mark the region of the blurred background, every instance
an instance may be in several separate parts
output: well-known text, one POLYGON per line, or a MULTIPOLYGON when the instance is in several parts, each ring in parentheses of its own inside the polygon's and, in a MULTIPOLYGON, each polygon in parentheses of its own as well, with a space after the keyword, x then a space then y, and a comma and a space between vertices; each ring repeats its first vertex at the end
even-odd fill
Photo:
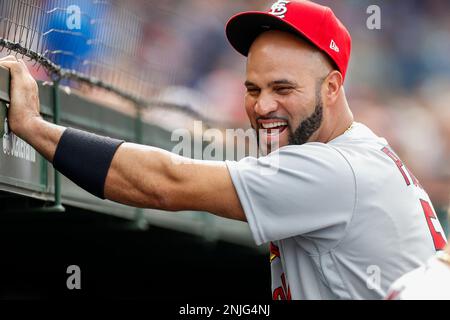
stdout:
MULTIPOLYGON (((67 70, 94 78, 132 95, 133 99, 124 100, 124 96, 69 78, 62 83, 87 98, 124 114, 134 114, 137 101, 145 100, 147 104, 169 103, 175 105, 186 106, 222 128, 249 128, 243 105, 245 73, 245 58, 236 53, 228 44, 224 34, 224 25, 233 14, 243 10, 268 9, 273 1, 251 0, 242 1, 174 0, 160 0, 106 1, 84 0, 13 1, 1 0, 0 11, 14 18, 0 20, 0 36, 13 42, 19 42, 67 70), (19 4, 28 4, 28 13, 20 8, 19 4), (41 8, 34 17, 32 8, 41 8)), ((345 87, 356 120, 367 125, 378 135, 385 137, 428 192, 443 226, 448 234, 448 208, 450 200, 450 33, 450 2, 445 0, 399 0, 393 1, 357 0, 315 1, 330 6, 349 30, 353 39, 352 56, 345 87), (366 23, 370 15, 366 11, 371 4, 381 7, 381 30, 368 30, 366 23)), ((192 128, 195 117, 188 117, 179 110, 149 107, 141 111, 145 122, 171 130, 179 128, 192 128)), ((52 80, 52 73, 30 60, 29 65, 35 77, 44 81, 52 80)), ((255 288, 268 288, 261 297, 270 297, 268 269, 264 269, 264 286, 257 287, 258 280, 249 280, 255 288)), ((254 261, 262 262, 264 258, 259 255, 254 261)), ((5 48, 0 55, 7 55, 9 50, 5 48)))

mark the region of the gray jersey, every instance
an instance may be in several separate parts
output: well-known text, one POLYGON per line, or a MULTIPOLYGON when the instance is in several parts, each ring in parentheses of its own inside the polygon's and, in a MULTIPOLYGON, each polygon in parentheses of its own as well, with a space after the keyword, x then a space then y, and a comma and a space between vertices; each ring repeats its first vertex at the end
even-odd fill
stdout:
POLYGON ((237 162, 227 161, 228 168, 254 238, 257 244, 270 243, 270 259, 272 275, 273 299, 383 299, 391 283, 405 273, 418 267, 445 245, 445 238, 428 196, 417 180, 390 148, 385 139, 378 137, 364 125, 355 122, 352 129, 328 143, 309 143, 298 146, 285 146, 267 156, 258 159, 250 157, 237 162))

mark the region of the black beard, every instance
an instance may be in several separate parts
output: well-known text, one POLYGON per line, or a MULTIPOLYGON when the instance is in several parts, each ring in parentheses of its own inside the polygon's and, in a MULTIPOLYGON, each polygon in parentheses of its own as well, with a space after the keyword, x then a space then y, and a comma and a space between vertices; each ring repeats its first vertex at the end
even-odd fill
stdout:
MULTIPOLYGON (((323 119, 323 102, 321 96, 320 88, 326 78, 318 79, 316 86, 316 90, 315 95, 316 104, 314 112, 306 119, 301 122, 294 132, 289 133, 288 141, 288 145, 301 145, 307 143, 311 137, 320 127, 322 123, 323 119)), ((260 139, 259 128, 256 134, 258 149, 261 147, 260 143, 260 139)), ((272 146, 267 146, 266 154, 271 153, 272 146)))
POLYGON ((305 144, 318 129, 321 125, 323 117, 323 103, 320 95, 320 91, 316 93, 316 104, 314 112, 306 119, 301 122, 301 123, 293 133, 291 132, 289 135, 288 141, 289 145, 300 145, 305 144))

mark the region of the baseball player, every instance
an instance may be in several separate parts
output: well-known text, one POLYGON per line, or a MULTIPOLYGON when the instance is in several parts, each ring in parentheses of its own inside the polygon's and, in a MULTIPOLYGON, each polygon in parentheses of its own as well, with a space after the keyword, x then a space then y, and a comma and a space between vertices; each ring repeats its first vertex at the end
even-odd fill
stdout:
POLYGON ((257 244, 269 243, 273 299, 384 299, 391 283, 405 273, 418 267, 445 245, 445 240, 428 195, 414 176, 391 148, 386 140, 377 136, 365 125, 355 122, 347 101, 344 86, 351 48, 351 38, 348 31, 329 8, 307 1, 280 1, 273 4, 268 12, 248 12, 235 15, 227 24, 226 33, 231 45, 247 58, 245 107, 252 127, 260 133, 259 145, 269 148, 269 154, 258 158, 249 157, 237 162, 190 161, 160 149, 126 142, 52 124, 40 117, 37 86, 23 62, 10 56, 0 61, 0 65, 11 70, 11 103, 8 117, 11 130, 33 146, 61 172, 84 189, 99 197, 138 207, 153 208, 170 211, 189 210, 207 211, 215 215, 247 222, 257 244), (273 169, 270 175, 264 169, 273 169))

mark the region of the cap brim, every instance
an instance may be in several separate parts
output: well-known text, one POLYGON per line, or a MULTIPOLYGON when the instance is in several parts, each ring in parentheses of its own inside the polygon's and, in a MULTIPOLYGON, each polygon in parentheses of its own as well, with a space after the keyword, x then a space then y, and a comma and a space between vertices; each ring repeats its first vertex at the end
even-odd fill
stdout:
POLYGON ((226 26, 226 35, 230 43, 234 49, 243 55, 247 56, 250 48, 255 39, 263 32, 271 30, 278 30, 290 32, 304 37, 308 40, 306 36, 288 22, 271 14, 263 12, 253 11, 255 12, 246 12, 235 15, 229 20, 226 26))

